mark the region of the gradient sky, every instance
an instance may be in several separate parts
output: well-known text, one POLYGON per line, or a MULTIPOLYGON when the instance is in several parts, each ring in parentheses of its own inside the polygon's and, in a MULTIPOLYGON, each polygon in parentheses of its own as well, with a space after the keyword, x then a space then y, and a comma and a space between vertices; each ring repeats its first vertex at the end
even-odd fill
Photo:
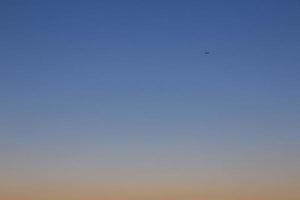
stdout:
POLYGON ((0 0, 0 199, 11 200, 237 200, 300 200, 300 2, 296 0, 251 0, 247 1, 231 0, 224 1, 210 0, 127 0, 72 1, 60 0, 43 1, 35 0, 0 0))

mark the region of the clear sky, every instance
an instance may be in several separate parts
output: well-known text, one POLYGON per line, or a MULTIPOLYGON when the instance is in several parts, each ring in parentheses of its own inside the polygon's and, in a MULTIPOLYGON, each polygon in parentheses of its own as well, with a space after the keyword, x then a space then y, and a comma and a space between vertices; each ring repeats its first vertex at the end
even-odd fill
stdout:
POLYGON ((231 0, 127 0, 70 1, 62 0, 0 0, 0 199, 13 200, 226 200, 300 200, 300 194, 300 19, 300 0, 251 0, 247 1, 231 0))

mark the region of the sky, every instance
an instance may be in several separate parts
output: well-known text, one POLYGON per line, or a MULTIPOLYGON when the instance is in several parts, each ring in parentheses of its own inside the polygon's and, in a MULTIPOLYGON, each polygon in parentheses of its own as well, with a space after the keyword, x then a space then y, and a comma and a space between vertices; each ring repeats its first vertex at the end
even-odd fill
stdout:
POLYGON ((159 0, 144 1, 98 0, 75 1, 59 0, 44 1, 34 0, 0 0, 0 199, 11 200, 164 200, 294 200, 300 199, 300 49, 300 0, 253 0, 249 1, 227 0, 159 0))

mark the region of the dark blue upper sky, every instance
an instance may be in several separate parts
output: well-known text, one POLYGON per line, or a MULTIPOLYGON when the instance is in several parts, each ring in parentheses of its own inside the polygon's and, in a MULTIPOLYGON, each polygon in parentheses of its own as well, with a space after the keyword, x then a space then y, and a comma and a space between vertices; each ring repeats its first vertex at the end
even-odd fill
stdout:
POLYGON ((284 137, 300 139, 296 134, 299 129, 296 123, 300 113, 300 2, 296 0, 256 0, 242 1, 234 0, 220 1, 184 0, 118 1, 111 0, 89 1, 65 1, 61 0, 41 1, 1 0, 0 5, 0 98, 2 139, 9 139, 13 143, 21 137, 34 144, 38 136, 64 138, 66 133, 73 133, 84 128, 84 134, 92 132, 91 138, 97 138, 99 133, 121 132, 126 135, 132 132, 142 133, 141 137, 158 134, 157 143, 161 139, 170 137, 178 131, 191 133, 193 138, 208 138, 213 131, 222 140, 235 131, 233 138, 253 137, 258 141, 268 134, 273 134, 276 141, 281 142, 284 137))

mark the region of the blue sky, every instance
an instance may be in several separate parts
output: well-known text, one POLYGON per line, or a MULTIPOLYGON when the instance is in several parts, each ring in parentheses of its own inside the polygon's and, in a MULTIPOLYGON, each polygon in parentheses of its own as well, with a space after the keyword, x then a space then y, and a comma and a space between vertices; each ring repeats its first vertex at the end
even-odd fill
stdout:
MULTIPOLYGON (((143 163, 149 163, 153 170, 157 169, 157 176, 161 173, 159 169, 169 166, 180 166, 187 169, 193 174, 218 171, 219 167, 234 171, 242 163, 263 162, 254 169, 259 170, 266 166, 285 166, 292 171, 299 168, 299 156, 300 82, 300 2, 295 0, 283 1, 233 1, 178 1, 37 1, 0 1, 0 8, 0 108, 0 145, 1 155, 8 168, 16 163, 27 166, 31 169, 39 168, 36 163, 52 164, 55 175, 64 172, 57 163, 60 159, 70 161, 86 162, 87 156, 91 166, 107 165, 112 173, 115 165, 131 170, 139 168, 148 169, 143 163), (206 167, 200 173, 196 168, 204 163, 206 167), (24 162, 24 157, 30 158, 24 162)), ((4 167, 0 172, 5 174, 8 170, 4 167)), ((20 168, 15 168, 16 173, 22 173, 20 168)), ((90 169, 82 166, 81 171, 90 169)), ((243 169, 248 174, 245 165, 243 169)))

